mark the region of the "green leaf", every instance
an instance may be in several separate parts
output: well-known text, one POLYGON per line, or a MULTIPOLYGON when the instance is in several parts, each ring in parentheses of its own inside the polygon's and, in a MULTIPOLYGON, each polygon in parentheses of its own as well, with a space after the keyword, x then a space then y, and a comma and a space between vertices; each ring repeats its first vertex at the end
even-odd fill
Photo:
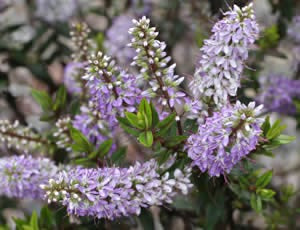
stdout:
POLYGON ((140 133, 139 137, 138 138, 138 139, 140 142, 142 144, 147 147, 151 147, 153 143, 153 135, 151 131, 147 131, 140 133))
POLYGON ((270 189, 259 189, 257 192, 258 195, 264 200, 270 200, 276 193, 276 192, 270 189))
POLYGON ((166 140, 166 146, 169 147, 173 147, 178 145, 185 141, 188 137, 189 136, 173 136, 165 138, 166 140))
POLYGON ((32 95, 35 100, 41 107, 44 111, 51 110, 52 103, 52 99, 51 98, 46 92, 33 89, 32 90, 32 95))
POLYGON ((254 154, 263 155, 270 157, 274 157, 274 155, 270 150, 270 148, 269 150, 264 148, 265 147, 267 147, 268 149, 267 145, 262 146, 264 147, 258 147, 258 148, 254 153, 254 154))
POLYGON ((150 103, 152 115, 152 127, 154 127, 158 124, 159 120, 159 117, 154 105, 153 104, 152 102, 150 103))
POLYGON ((275 140, 276 142, 277 140, 279 144, 284 145, 282 144, 287 144, 295 140, 297 138, 293 136, 284 135, 282 134, 278 136, 275 140))
POLYGON ((162 136, 164 134, 168 131, 172 124, 175 120, 176 115, 177 114, 173 113, 167 117, 163 120, 161 121, 157 124, 157 128, 161 129, 156 133, 158 136, 162 136))
POLYGON ((117 117, 117 118, 122 129, 128 133, 136 137, 138 137, 140 133, 141 132, 131 127, 131 125, 127 119, 122 117, 117 117))
POLYGON ((260 196, 258 196, 253 193, 252 192, 250 202, 251 206, 255 211, 259 213, 260 211, 261 213, 262 207, 262 202, 260 196))
POLYGON ((151 107, 147 101, 147 100, 143 98, 140 103, 139 108, 139 110, 138 111, 146 117, 146 128, 148 128, 152 126, 152 111, 151 107))
POLYGON ((177 114, 173 113, 171 114, 167 117, 158 123, 157 128, 158 128, 160 129, 170 125, 175 119, 176 115, 177 114))
POLYGON ((107 140, 102 143, 101 144, 98 149, 97 151, 97 155, 98 155, 102 158, 107 155, 110 150, 113 143, 112 139, 109 139, 107 140))
POLYGON ((140 123, 137 115, 133 113, 127 112, 125 112, 125 117, 126 115, 127 120, 131 126, 132 126, 138 129, 143 130, 145 127, 140 123))
POLYGON ((270 140, 271 140, 279 136, 281 133, 286 127, 287 126, 279 124, 282 122, 279 120, 277 120, 268 131, 266 137, 270 140))
POLYGON ((76 143, 72 145, 73 152, 74 151, 80 152, 84 152, 88 153, 92 151, 92 147, 86 137, 78 130, 73 127, 70 127, 70 133, 73 140, 76 143))
POLYGON ((267 186, 270 182, 272 178, 273 174, 274 173, 270 170, 266 172, 257 179, 256 184, 255 184, 257 188, 263 188, 267 186))
POLYGON ((189 136, 191 131, 193 133, 196 132, 198 128, 198 124, 196 119, 192 120, 188 119, 184 122, 184 129, 187 133, 189 136))
POLYGON ((55 225, 55 221, 54 217, 52 213, 47 206, 45 206, 41 209, 40 218, 40 222, 43 227, 48 227, 46 228, 53 227, 55 225))
POLYGON ((267 133, 271 127, 270 121, 270 117, 268 115, 265 119, 265 120, 261 128, 262 128, 264 136, 268 135, 267 134, 267 133))
POLYGON ((156 152, 155 155, 155 156, 157 159, 158 164, 161 165, 164 163, 170 158, 171 152, 166 150, 167 149, 161 149, 161 150, 156 152))
POLYGON ((80 111, 80 100, 76 99, 78 100, 75 100, 71 103, 70 108, 70 112, 72 116, 73 114, 73 116, 79 113, 80 111))
POLYGON ((30 221, 30 225, 32 230, 39 230, 38 221, 38 217, 36 211, 33 211, 30 221))
POLYGON ((86 158, 79 158, 81 159, 77 159, 73 161, 74 164, 79 165, 89 166, 93 166, 97 163, 91 161, 90 159, 86 158))
POLYGON ((28 220, 19 219, 14 217, 12 217, 13 220, 16 225, 16 229, 19 230, 19 229, 22 230, 24 225, 26 225, 28 221, 28 220))
POLYGON ((129 120, 123 117, 117 117, 117 121, 118 120, 120 124, 130 127, 131 125, 132 124, 128 121, 129 120))
POLYGON ((55 100, 53 107, 53 110, 56 111, 60 108, 64 108, 66 101, 67 97, 67 93, 66 89, 63 85, 61 86, 60 86, 57 92, 55 100))
POLYGON ((112 162, 113 163, 119 165, 123 160, 126 156, 127 149, 126 147, 122 147, 120 148, 112 154, 111 158, 110 158, 112 162))

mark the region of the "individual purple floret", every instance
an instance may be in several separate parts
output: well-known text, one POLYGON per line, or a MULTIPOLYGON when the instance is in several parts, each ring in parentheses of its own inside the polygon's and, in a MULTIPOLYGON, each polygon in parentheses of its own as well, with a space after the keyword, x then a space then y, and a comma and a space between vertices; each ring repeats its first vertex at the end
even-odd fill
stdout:
POLYGON ((83 63, 70 62, 65 68, 64 73, 64 84, 66 87, 69 93, 78 95, 82 93, 82 89, 84 88, 84 82, 81 78, 83 73, 84 65, 83 63))
POLYGON ((115 66, 115 62, 109 57, 99 52, 97 54, 90 57, 88 65, 86 75, 82 78, 87 81, 87 86, 92 99, 97 106, 97 110, 100 112, 103 119, 107 121, 111 126, 117 125, 117 121, 116 116, 123 116, 124 112, 127 111, 131 112, 135 111, 136 107, 139 103, 142 97, 139 89, 137 85, 137 79, 132 75, 126 72, 115 66))
POLYGON ((264 105, 265 109, 268 111, 276 112, 284 114, 292 115, 296 113, 296 107, 292 100, 296 99, 300 99, 300 80, 295 80, 287 78, 283 76, 270 75, 269 77, 261 77, 261 86, 260 93, 257 98, 258 102, 264 105))
POLYGON ((104 168, 92 169, 76 168, 72 170, 59 173, 54 179, 50 179, 48 184, 40 186, 45 190, 49 203, 54 202, 59 202, 66 206, 69 214, 80 216, 91 216, 97 218, 103 218, 112 219, 133 214, 139 215, 142 207, 148 207, 152 205, 161 205, 164 203, 171 203, 174 196, 178 193, 187 194, 192 185, 189 178, 192 170, 189 167, 182 171, 176 168, 172 179, 167 171, 161 177, 158 173, 159 168, 156 161, 151 160, 143 164, 137 163, 129 168, 104 168))
POLYGON ((212 99, 217 106, 220 107, 227 104, 230 96, 236 96, 237 90, 240 85, 241 76, 244 66, 244 62, 248 57, 248 50, 258 37, 259 29, 253 12, 252 3, 242 8, 236 6, 231 10, 225 13, 223 19, 215 24, 212 30, 212 35, 209 39, 204 41, 204 46, 200 49, 201 53, 200 60, 196 69, 193 80, 190 85, 195 96, 209 104, 211 99, 212 99))
POLYGON ((188 152, 188 156, 193 160, 193 165, 197 165, 202 172, 207 172, 211 176, 219 176, 226 173, 230 173, 231 170, 236 164, 253 150, 255 149, 258 143, 260 135, 262 131, 260 127, 263 121, 261 118, 256 118, 263 106, 255 107, 255 103, 251 102, 248 106, 242 104, 238 101, 233 107, 225 107, 219 112, 214 112, 212 116, 207 118, 204 124, 200 125, 197 133, 190 136, 187 141, 186 147, 188 152))
POLYGON ((107 38, 104 44, 104 45, 109 55, 115 58, 120 65, 125 66, 131 63, 132 59, 135 55, 135 51, 127 46, 127 45, 130 41, 130 36, 128 33, 128 31, 132 24, 132 16, 128 15, 129 14, 125 14, 119 16, 114 19, 112 24, 111 26, 108 30, 106 36, 107 34, 107 38))
MULTIPOLYGON (((95 144, 97 146, 107 139, 112 137, 112 135, 114 132, 114 124, 111 124, 107 123, 107 121, 103 119, 101 114, 96 108, 96 107, 92 101, 90 101, 87 107, 84 105, 80 107, 81 113, 75 116, 74 120, 72 122, 73 126, 77 129, 81 131, 89 140, 90 142, 95 144)), ((112 150, 112 152, 115 148, 114 144, 112 150)))
POLYGON ((28 156, 22 155, 20 156, 16 156, 6 157, 0 158, 0 174, 1 182, 0 195, 4 195, 8 197, 15 198, 23 198, 38 199, 42 199, 44 195, 44 191, 38 186, 45 183, 57 173, 57 168, 53 162, 48 159, 44 158, 32 158, 29 154, 28 156))

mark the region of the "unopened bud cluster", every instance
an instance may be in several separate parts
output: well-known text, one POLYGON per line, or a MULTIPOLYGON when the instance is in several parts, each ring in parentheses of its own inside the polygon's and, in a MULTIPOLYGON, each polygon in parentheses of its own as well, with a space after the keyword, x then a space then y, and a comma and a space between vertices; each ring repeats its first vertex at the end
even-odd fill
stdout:
POLYGON ((158 33, 155 27, 150 27, 150 19, 143 17, 139 20, 133 20, 134 27, 128 30, 133 37, 129 46, 135 48, 137 55, 131 65, 137 65, 140 69, 140 71, 144 78, 149 84, 148 89, 143 92, 143 96, 156 97, 160 97, 159 101, 160 101, 162 105, 167 105, 172 108, 176 103, 180 104, 185 97, 185 93, 179 91, 178 86, 184 81, 184 77, 177 76, 174 72, 176 64, 170 64, 171 58, 166 52, 166 43, 157 40, 158 33))
POLYGON ((86 23, 74 23, 72 26, 72 31, 70 32, 71 38, 74 44, 75 49, 73 55, 72 54, 73 59, 75 62, 79 62, 86 61, 88 52, 91 47, 91 41, 89 40, 89 36, 90 30, 86 23))
POLYGON ((70 117, 69 116, 62 118, 61 118, 55 123, 56 129, 55 131, 52 135, 58 139, 56 143, 57 146, 64 149, 68 151, 71 151, 72 149, 71 147, 72 141, 70 133, 70 125, 72 125, 72 121, 70 117))
POLYGON ((42 139, 39 134, 35 132, 29 127, 24 127, 20 125, 19 121, 16 120, 15 122, 11 123, 10 121, 6 120, 0 120, 0 140, 2 144, 8 148, 10 148, 27 153, 31 151, 33 151, 42 147, 42 146, 47 144, 47 141, 42 139))

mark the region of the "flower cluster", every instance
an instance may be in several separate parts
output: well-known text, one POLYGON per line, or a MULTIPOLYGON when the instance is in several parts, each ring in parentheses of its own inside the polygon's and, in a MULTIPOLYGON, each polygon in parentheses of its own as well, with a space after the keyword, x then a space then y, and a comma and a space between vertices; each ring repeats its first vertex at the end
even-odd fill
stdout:
POLYGON ((100 112, 103 119, 107 121, 110 125, 112 127, 117 124, 116 115, 122 115, 126 110, 131 112, 135 111, 135 107, 141 99, 141 94, 139 89, 137 85, 137 79, 132 75, 120 69, 119 67, 115 66, 115 62, 108 56, 105 55, 101 52, 99 52, 90 56, 87 67, 86 74, 83 78, 87 81, 87 86, 92 99, 97 106, 97 110, 100 112))
POLYGON ((27 153, 34 150, 39 149, 44 145, 48 145, 48 142, 42 138, 39 134, 35 133, 30 127, 25 127, 21 126, 17 120, 13 123, 7 120, 0 120, 0 140, 6 147, 10 148, 14 148, 15 150, 22 151, 25 153, 27 153))
POLYGON ((48 202, 59 202, 66 206, 69 214, 81 216, 92 216, 98 218, 103 218, 112 219, 133 214, 139 214, 142 207, 148 207, 152 205, 159 205, 172 202, 172 197, 179 192, 186 194, 192 185, 189 179, 191 171, 187 169, 183 171, 176 169, 172 179, 167 172, 161 177, 157 172, 159 168, 156 161, 152 160, 143 164, 137 163, 129 168, 106 168, 92 169, 76 168, 68 172, 64 171, 60 173, 54 179, 50 179, 48 184, 40 186, 45 190, 48 202))
POLYGON ((142 93, 143 96, 152 97, 160 96, 159 100, 163 106, 167 105, 172 109, 176 103, 180 104, 185 97, 185 93, 178 90, 178 86, 183 82, 184 78, 174 74, 176 64, 169 64, 171 58, 165 51, 167 43, 157 40, 158 33, 155 27, 150 27, 150 20, 143 16, 139 21, 133 19, 134 27, 128 30, 133 37, 129 46, 135 48, 137 54, 134 58, 132 65, 138 66, 142 75, 147 82, 149 82, 150 87, 142 93))
POLYGON ((6 157, 0 158, 0 174, 1 182, 0 195, 4 195, 10 197, 19 198, 42 199, 44 196, 44 192, 39 186, 39 185, 47 182, 51 177, 55 176, 57 172, 57 168, 53 162, 48 159, 44 158, 33 158, 30 156, 26 156, 22 155, 20 156, 16 156, 6 157))
POLYGON ((80 107, 81 113, 75 116, 74 120, 72 122, 73 126, 77 129, 81 131, 89 140, 90 142, 95 144, 97 146, 107 139, 111 136, 114 130, 109 125, 102 117, 101 114, 96 108, 95 104, 91 101, 90 101, 87 107, 84 105, 80 107))
POLYGON ((293 101, 295 99, 300 99, 300 80, 296 80, 290 79, 286 77, 277 75, 271 75, 268 77, 261 77, 261 91, 258 96, 257 99, 258 102, 264 105, 265 109, 268 111, 278 112, 279 113, 292 115, 296 113, 296 107, 293 101))
POLYGON ((216 105, 220 107, 227 104, 230 96, 236 96, 237 90, 240 85, 240 80, 244 65, 244 61, 248 58, 248 50, 250 45, 253 44, 258 37, 259 29, 255 19, 252 7, 252 3, 240 9, 237 5, 232 10, 225 13, 225 17, 214 25, 210 39, 204 41, 204 45, 201 49, 201 57, 195 72, 193 80, 190 85, 195 96, 209 104, 212 99, 216 105))
POLYGON ((41 18, 50 23, 58 22, 65 22, 75 14, 78 8, 77 1, 75 0, 37 0, 36 2, 36 6, 37 10, 36 15, 41 18))
POLYGON ((233 107, 223 107, 220 112, 214 112, 212 116, 207 118, 204 124, 200 125, 197 133, 190 136, 187 141, 186 148, 189 156, 193 161, 193 165, 197 165, 202 172, 207 171, 210 176, 219 176, 222 174, 229 173, 233 167, 235 165, 243 158, 256 148, 261 132, 262 132, 260 127, 264 119, 256 118, 256 117, 261 110, 262 106, 255 107, 255 103, 251 102, 248 106, 242 104, 238 101, 233 107))
POLYGON ((135 54, 134 50, 133 50, 127 46, 130 40, 130 35, 129 37, 128 31, 132 24, 131 21, 132 21, 132 17, 127 14, 117 16, 114 20, 111 27, 108 30, 106 34, 107 35, 107 39, 104 43, 104 45, 107 50, 108 54, 116 59, 120 65, 125 65, 130 64, 131 61, 135 54))
POLYGON ((57 146, 61 148, 68 150, 66 151, 70 151, 72 150, 71 146, 72 142, 72 140, 70 132, 70 125, 72 125, 72 121, 70 117, 68 116, 66 117, 58 119, 55 125, 56 126, 56 130, 53 134, 54 137, 58 138, 58 140, 56 143, 57 146))

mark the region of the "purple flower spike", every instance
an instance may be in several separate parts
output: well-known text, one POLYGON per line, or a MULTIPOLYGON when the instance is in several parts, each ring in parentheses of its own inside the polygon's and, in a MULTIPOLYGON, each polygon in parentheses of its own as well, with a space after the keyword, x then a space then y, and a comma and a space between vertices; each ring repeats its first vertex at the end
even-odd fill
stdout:
POLYGON ((268 77, 263 77, 259 78, 262 79, 261 84, 262 85, 260 94, 258 95, 257 100, 259 103, 264 104, 264 106, 267 111, 276 112, 289 115, 292 115, 296 113, 296 106, 293 101, 293 99, 300 99, 300 80, 295 80, 282 76, 271 75, 268 77))
POLYGON ((30 156, 20 155, 22 156, 16 156, 0 158, 0 174, 1 182, 0 195, 4 195, 8 197, 38 199, 42 199, 44 195, 44 191, 40 188, 40 184, 46 183, 50 178, 56 175, 57 171, 57 167, 49 159, 43 158, 37 158, 35 159, 30 156))
POLYGON ((225 107, 219 112, 215 112, 212 117, 207 118, 204 124, 199 126, 198 132, 192 135, 188 138, 186 147, 188 152, 188 156, 193 160, 193 165, 196 165, 203 172, 207 171, 210 176, 219 176, 226 173, 230 173, 231 170, 236 164, 253 150, 255 149, 262 131, 260 127, 264 119, 256 118, 263 106, 255 107, 254 101, 247 106, 238 101, 236 105, 232 107, 225 107))
POLYGON ((151 160, 143 164, 137 163, 129 168, 106 168, 90 169, 76 168, 67 172, 63 171, 58 176, 50 179, 48 185, 42 185, 46 192, 46 198, 48 198, 48 202, 59 202, 66 206, 69 214, 80 216, 91 216, 97 218, 103 218, 112 219, 133 214, 139 215, 142 207, 148 207, 154 205, 161 205, 164 203, 171 203, 174 196, 178 193, 187 194, 192 185, 189 179, 191 173, 191 169, 187 168, 183 171, 176 169, 171 179, 168 172, 160 176, 158 173, 159 167, 155 160, 151 160))
POLYGON ((242 9, 236 6, 230 11, 226 12, 224 19, 215 24, 212 30, 213 34, 209 39, 204 41, 204 45, 201 49, 201 57, 197 68, 194 75, 194 79, 190 84, 190 85, 195 96, 203 101, 203 98, 207 100, 213 99, 216 105, 220 107, 228 103, 229 96, 236 96, 237 90, 240 85, 240 79, 244 66, 244 62, 248 57, 248 50, 251 44, 253 44, 258 37, 259 31, 252 8, 252 3, 242 9))

